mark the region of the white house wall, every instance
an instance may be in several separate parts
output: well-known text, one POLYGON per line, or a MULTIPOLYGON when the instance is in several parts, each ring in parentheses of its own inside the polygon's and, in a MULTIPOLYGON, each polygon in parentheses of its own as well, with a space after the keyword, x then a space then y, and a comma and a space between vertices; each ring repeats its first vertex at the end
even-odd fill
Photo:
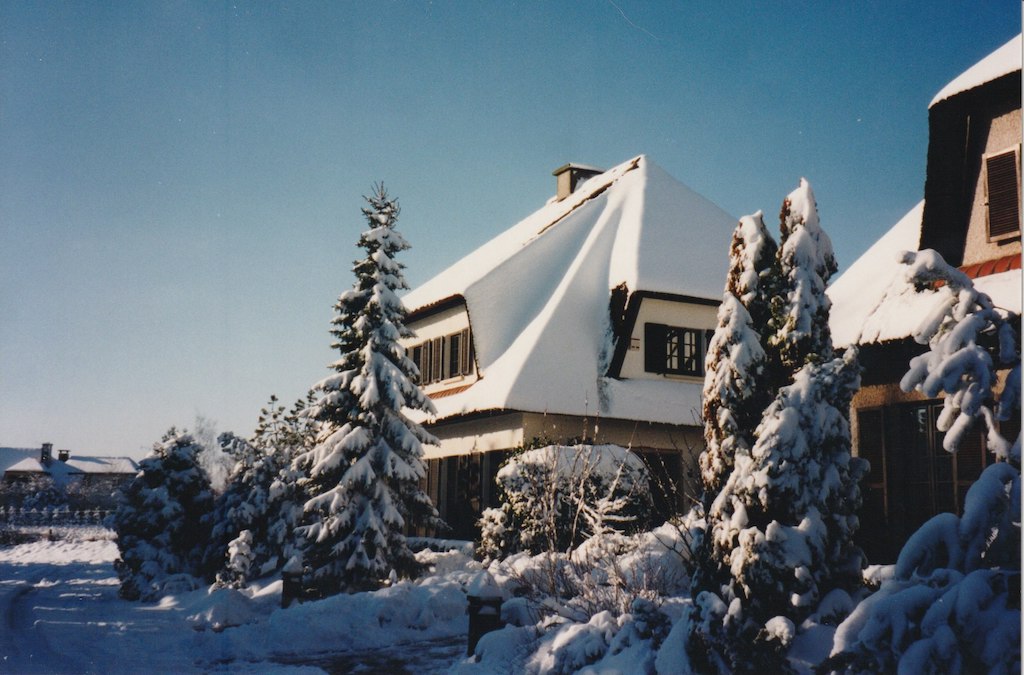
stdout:
POLYGON ((439 438, 440 446, 424 446, 424 459, 431 459, 519 448, 537 438, 559 443, 585 436, 597 443, 608 443, 648 451, 680 452, 694 460, 703 448, 702 430, 694 419, 691 424, 669 425, 618 419, 602 419, 598 416, 583 418, 575 416, 512 412, 429 425, 429 430, 439 438))
POLYGON ((439 438, 440 445, 423 447, 425 459, 431 459, 522 447, 524 440, 523 413, 511 412, 503 414, 473 418, 427 426, 430 432, 439 438))
MULTIPOLYGON (((983 167, 978 173, 974 191, 974 196, 962 263, 966 265, 1008 255, 1021 253, 1021 242, 1019 238, 1011 241, 993 242, 989 241, 987 219, 986 173, 983 167)), ((1022 135, 1021 109, 997 116, 991 120, 983 154, 987 155, 1020 148, 1022 135)))
POLYGON ((701 382, 702 377, 650 373, 645 371, 645 350, 644 329, 645 323, 655 323, 673 326, 709 330, 715 329, 717 322, 717 307, 650 297, 642 299, 631 337, 631 341, 624 358, 620 372, 620 377, 634 379, 670 379, 682 381, 701 382))

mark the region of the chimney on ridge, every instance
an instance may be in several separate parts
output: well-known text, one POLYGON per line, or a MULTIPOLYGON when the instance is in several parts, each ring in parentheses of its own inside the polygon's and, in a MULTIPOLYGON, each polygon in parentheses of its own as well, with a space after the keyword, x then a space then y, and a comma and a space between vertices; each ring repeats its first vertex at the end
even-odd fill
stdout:
POLYGON ((53 443, 43 443, 42 446, 40 456, 40 461, 44 466, 49 464, 52 460, 53 443))
POLYGON ((58 450, 58 460, 61 462, 68 462, 70 455, 70 451, 66 449, 58 450))
POLYGON ((557 185, 556 200, 560 201, 575 191, 578 184, 589 178, 603 173, 603 170, 595 167, 580 164, 568 163, 554 170, 552 174, 556 177, 557 185))

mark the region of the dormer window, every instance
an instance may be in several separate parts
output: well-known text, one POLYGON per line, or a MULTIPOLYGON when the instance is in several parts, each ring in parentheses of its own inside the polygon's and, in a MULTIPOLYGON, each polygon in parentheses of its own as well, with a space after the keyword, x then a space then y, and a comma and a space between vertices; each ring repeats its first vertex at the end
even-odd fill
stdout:
POLYGON ((645 370, 652 373, 678 375, 704 376, 704 358, 709 337, 706 330, 651 323, 645 323, 645 370))
POLYGON ((420 370, 420 385, 426 385, 471 374, 473 361, 472 346, 469 328, 458 332, 436 338, 414 345, 411 349, 411 357, 420 370))
POLYGON ((995 241, 1019 237, 1021 229, 1020 200, 1020 159, 1019 146, 1009 150, 984 156, 987 208, 988 240, 995 241))

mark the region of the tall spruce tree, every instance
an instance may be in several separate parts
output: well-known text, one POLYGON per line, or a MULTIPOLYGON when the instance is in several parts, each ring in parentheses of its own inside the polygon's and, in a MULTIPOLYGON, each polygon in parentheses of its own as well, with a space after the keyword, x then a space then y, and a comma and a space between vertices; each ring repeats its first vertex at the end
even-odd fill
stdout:
POLYGON ((399 213, 398 202, 389 197, 382 184, 375 187, 362 211, 369 225, 358 241, 366 256, 354 264, 355 285, 338 298, 332 332, 341 358, 331 366, 337 372, 317 385, 322 394, 311 412, 324 426, 317 445, 296 460, 308 477, 304 482, 311 496, 305 505, 305 524, 299 531, 305 539, 304 558, 316 585, 325 593, 378 588, 392 570, 407 576, 419 568, 402 532, 407 527, 440 525, 436 510, 418 484, 425 474, 421 444, 435 444, 437 440, 403 413, 404 408, 433 412, 433 405, 418 385, 419 372, 398 339, 414 335, 404 324, 406 311, 395 291, 407 288, 396 254, 409 246, 394 227, 399 213))
MULTIPOLYGON (((813 611, 819 600, 834 589, 851 586, 858 580, 862 557, 852 541, 860 499, 858 481, 864 470, 863 462, 850 456, 848 404, 860 381, 855 350, 835 359, 827 324, 829 305, 823 291, 835 267, 830 241, 820 227, 813 194, 806 180, 786 198, 781 213, 782 243, 777 253, 776 278, 764 280, 765 288, 771 290, 771 316, 761 338, 770 375, 758 396, 761 402, 770 401, 760 414, 736 403, 755 400, 748 389, 735 387, 751 398, 723 398, 714 416, 706 417, 706 433, 721 456, 723 448, 735 450, 732 469, 716 494, 714 484, 709 485, 706 533, 698 554, 687 648, 694 666, 702 672, 786 672, 785 654, 796 626, 813 611), (751 419, 760 418, 751 435, 751 419), (734 423, 741 413, 744 423, 734 423)), ((720 321, 721 344, 742 335, 747 354, 753 351, 735 302, 727 295, 725 312, 730 321, 720 321)), ((721 391, 721 371, 736 364, 709 363, 706 388, 715 393, 721 391)), ((716 356, 729 358, 734 350, 719 349, 716 356)))

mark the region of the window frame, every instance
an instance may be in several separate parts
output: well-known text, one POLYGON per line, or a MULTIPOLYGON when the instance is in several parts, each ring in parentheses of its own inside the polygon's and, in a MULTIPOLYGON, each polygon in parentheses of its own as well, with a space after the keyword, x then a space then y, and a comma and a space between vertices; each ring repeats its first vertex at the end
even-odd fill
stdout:
POLYGON ((469 327, 456 332, 423 340, 410 346, 409 353, 420 372, 420 385, 424 386, 457 379, 471 375, 473 371, 474 352, 469 327))
POLYGON ((702 377, 706 374, 704 361, 709 340, 706 329, 647 322, 644 325, 645 371, 649 373, 690 377, 702 377), (687 347, 696 352, 687 356, 687 347), (692 368, 686 366, 688 362, 693 364, 692 368))

